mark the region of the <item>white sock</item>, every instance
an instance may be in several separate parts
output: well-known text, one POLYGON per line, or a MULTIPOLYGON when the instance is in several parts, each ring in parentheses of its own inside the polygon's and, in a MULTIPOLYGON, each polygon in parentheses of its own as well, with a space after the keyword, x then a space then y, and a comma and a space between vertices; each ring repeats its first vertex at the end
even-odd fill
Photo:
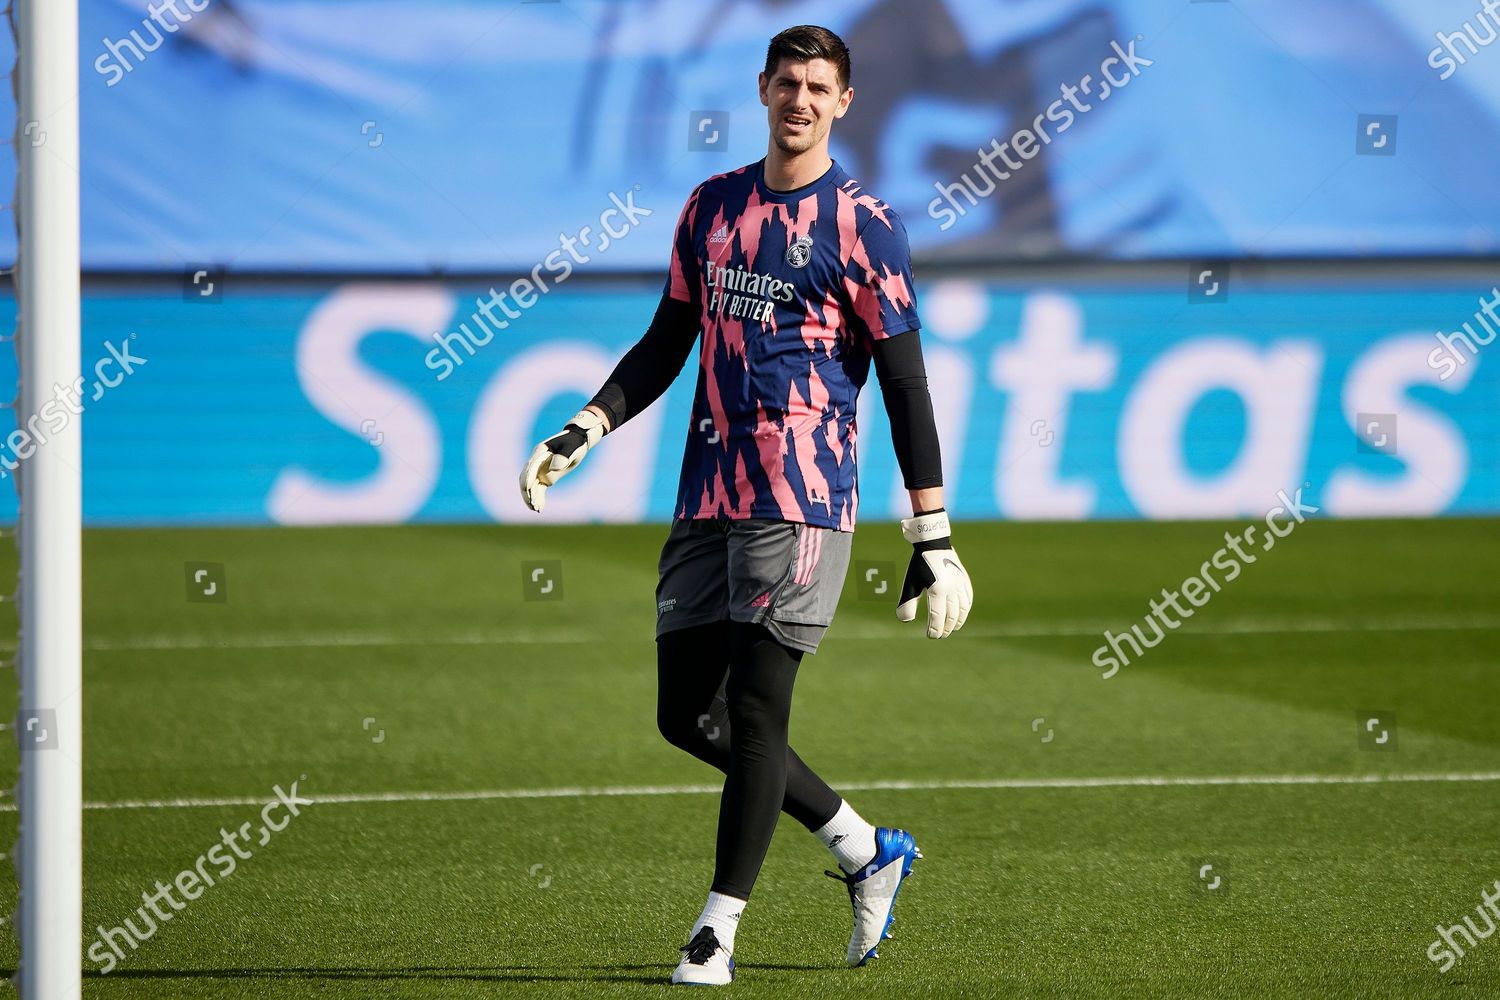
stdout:
POLYGON ((719 943, 732 955, 734 950, 735 935, 746 901, 716 892, 710 892, 705 907, 692 930, 692 937, 705 925, 711 926, 719 943))
POLYGON ((814 834, 832 853, 841 869, 851 875, 872 861, 876 853, 875 837, 876 829, 855 812, 847 801, 843 801, 834 817, 814 834))

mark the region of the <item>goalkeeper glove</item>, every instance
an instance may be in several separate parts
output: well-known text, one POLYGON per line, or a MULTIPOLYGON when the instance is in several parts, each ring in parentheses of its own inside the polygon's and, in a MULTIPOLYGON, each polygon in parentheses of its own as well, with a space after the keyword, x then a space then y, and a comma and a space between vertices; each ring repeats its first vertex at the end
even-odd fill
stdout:
POLYGON ((543 511, 545 490, 577 466, 591 447, 598 443, 605 433, 604 419, 592 410, 584 409, 569 420, 562 432, 547 439, 536 446, 520 477, 520 483, 523 500, 531 510, 538 512, 543 511))
POLYGON ((949 521, 944 508, 900 521, 903 535, 915 548, 905 577, 896 614, 899 620, 907 622, 915 619, 918 600, 925 592, 928 612, 927 633, 929 638, 943 638, 962 627, 969 614, 973 600, 972 586, 968 574, 952 548, 949 521))

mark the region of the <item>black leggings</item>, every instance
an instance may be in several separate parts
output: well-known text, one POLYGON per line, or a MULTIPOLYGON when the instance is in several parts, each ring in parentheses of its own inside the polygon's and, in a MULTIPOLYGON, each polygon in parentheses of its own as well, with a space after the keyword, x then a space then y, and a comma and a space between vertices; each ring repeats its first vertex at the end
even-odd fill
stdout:
POLYGON ((720 807, 713 891, 747 900, 770 843, 780 810, 814 832, 834 817, 843 800, 787 746, 793 685, 802 653, 779 643, 763 625, 724 621, 664 633, 658 640, 658 728, 669 742, 727 774, 720 807))

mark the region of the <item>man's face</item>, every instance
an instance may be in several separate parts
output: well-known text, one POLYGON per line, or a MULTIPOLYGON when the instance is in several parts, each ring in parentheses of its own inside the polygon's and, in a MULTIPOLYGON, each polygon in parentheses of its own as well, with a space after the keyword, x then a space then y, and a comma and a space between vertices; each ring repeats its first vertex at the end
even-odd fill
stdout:
POLYGON ((832 121, 844 115, 853 96, 852 87, 840 92, 835 64, 821 57, 804 63, 783 58, 774 74, 769 79, 763 71, 758 77, 761 103, 767 107, 771 139, 785 153, 795 155, 826 143, 832 121))

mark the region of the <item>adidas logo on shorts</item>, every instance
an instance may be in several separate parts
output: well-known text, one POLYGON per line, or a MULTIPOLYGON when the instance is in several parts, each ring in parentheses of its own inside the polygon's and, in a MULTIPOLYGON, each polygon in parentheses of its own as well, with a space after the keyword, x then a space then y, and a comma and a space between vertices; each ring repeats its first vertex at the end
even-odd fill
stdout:
POLYGON ((762 594, 756 598, 750 603, 750 607, 755 608, 764 608, 769 606, 770 602, 770 591, 762 594))

